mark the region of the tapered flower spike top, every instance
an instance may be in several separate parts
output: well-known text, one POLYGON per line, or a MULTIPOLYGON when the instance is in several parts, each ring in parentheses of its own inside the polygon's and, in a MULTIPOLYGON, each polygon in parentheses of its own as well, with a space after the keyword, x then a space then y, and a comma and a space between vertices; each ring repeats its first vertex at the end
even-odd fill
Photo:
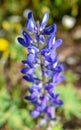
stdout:
POLYGON ((18 37, 18 42, 23 46, 28 49, 27 59, 22 61, 25 66, 21 71, 24 75, 23 77, 27 82, 31 82, 32 84, 33 85, 29 88, 30 96, 25 96, 25 99, 30 101, 30 102, 34 104, 35 108, 31 113, 32 116, 35 117, 41 116, 45 114, 48 118, 53 119, 54 117, 53 109, 54 109, 58 106, 63 104, 63 101, 59 99, 59 94, 54 92, 56 85, 60 82, 64 80, 64 76, 60 74, 64 69, 62 65, 59 62, 57 56, 56 50, 62 43, 62 39, 57 39, 56 41, 56 24, 52 24, 51 26, 47 27, 46 26, 49 16, 48 12, 45 13, 41 22, 40 24, 39 21, 35 22, 32 12, 30 11, 28 14, 28 20, 26 24, 27 31, 22 31, 23 37, 18 37))

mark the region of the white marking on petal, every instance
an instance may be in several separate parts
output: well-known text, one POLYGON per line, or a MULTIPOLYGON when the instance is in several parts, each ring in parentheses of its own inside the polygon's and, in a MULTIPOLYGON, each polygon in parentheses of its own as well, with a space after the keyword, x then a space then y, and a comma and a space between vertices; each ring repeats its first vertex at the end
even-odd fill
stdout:
POLYGON ((57 65, 58 63, 58 62, 57 62, 53 64, 54 69, 57 65))
POLYGON ((55 36, 53 39, 53 44, 55 44, 55 36))
POLYGON ((33 49, 31 49, 31 51, 34 55, 35 54, 35 50, 33 49))

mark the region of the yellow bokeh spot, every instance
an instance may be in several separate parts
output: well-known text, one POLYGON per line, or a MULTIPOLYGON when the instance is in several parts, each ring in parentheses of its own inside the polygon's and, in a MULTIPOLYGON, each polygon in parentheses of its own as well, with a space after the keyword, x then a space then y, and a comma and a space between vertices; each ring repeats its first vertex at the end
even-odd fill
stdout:
POLYGON ((50 11, 48 7, 47 6, 43 6, 41 10, 43 12, 41 13, 49 12, 50 14, 50 11))
POLYGON ((9 48, 8 50, 9 44, 9 42, 5 39, 4 38, 0 38, 0 51, 5 53, 6 54, 10 53, 9 52, 9 48))
POLYGON ((6 118, 9 118, 11 115, 8 111, 5 115, 6 118))
POLYGON ((70 104, 66 104, 64 108, 66 109, 64 110, 67 110, 71 109, 71 105, 70 104))
POLYGON ((7 21, 3 21, 2 25, 3 29, 8 30, 10 29, 10 23, 7 21))

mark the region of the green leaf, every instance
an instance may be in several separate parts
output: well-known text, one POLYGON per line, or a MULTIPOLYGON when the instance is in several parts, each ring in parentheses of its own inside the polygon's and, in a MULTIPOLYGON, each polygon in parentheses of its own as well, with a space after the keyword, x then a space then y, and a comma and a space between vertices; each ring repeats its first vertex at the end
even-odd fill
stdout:
POLYGON ((4 113, 0 111, 0 126, 4 125, 5 124, 6 120, 4 113))
POLYGON ((74 88, 74 86, 70 83, 69 83, 65 86, 61 86, 56 88, 56 92, 59 92, 61 96, 61 99, 64 100, 64 105, 62 105, 62 106, 58 108, 58 111, 63 113, 66 119, 69 120, 74 116, 79 117, 81 116, 81 109, 80 111, 81 107, 81 97, 79 97, 77 92, 74 88))
POLYGON ((66 80, 68 83, 72 83, 76 80, 77 76, 77 75, 69 71, 66 73, 66 80))
POLYGON ((22 108, 20 114, 24 124, 25 125, 29 127, 32 127, 34 124, 32 117, 30 115, 27 110, 23 109, 22 108))
POLYGON ((20 115, 19 115, 17 110, 14 110, 11 114, 10 118, 8 119, 8 123, 10 127, 10 128, 15 129, 22 130, 23 123, 21 118, 20 115))
POLYGON ((2 111, 6 111, 10 105, 10 96, 7 92, 5 88, 3 88, 0 92, 0 110, 2 111))
POLYGON ((63 125, 59 123, 59 124, 54 126, 52 129, 53 130, 63 130, 62 126, 63 125))

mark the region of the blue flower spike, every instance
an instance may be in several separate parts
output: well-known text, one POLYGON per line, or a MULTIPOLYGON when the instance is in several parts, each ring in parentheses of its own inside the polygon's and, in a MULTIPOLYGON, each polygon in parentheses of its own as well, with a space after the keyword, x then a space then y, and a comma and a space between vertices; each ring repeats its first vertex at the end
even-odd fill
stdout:
POLYGON ((28 20, 26 24, 26 31, 22 31, 23 37, 18 37, 18 42, 28 50, 27 59, 22 61, 22 62, 25 66, 21 71, 21 72, 24 76, 23 77, 27 82, 31 82, 32 84, 32 85, 29 89, 30 96, 25 96, 25 100, 27 100, 34 104, 35 108, 31 113, 31 116, 35 118, 44 114, 47 114, 47 117, 51 119, 55 118, 54 117, 53 108, 55 111, 55 108, 61 105, 63 105, 64 102, 63 101, 59 99, 59 93, 55 93, 55 89, 57 84, 63 81, 65 77, 64 76, 60 74, 64 69, 63 65, 59 63, 56 50, 62 43, 62 39, 56 39, 56 33, 57 29, 56 24, 52 24, 51 26, 47 27, 46 27, 49 17, 49 16, 48 12, 45 13, 41 22, 35 22, 34 18, 33 17, 33 13, 30 11, 28 14, 28 20), (38 68, 40 77, 36 72, 36 71, 38 68))

